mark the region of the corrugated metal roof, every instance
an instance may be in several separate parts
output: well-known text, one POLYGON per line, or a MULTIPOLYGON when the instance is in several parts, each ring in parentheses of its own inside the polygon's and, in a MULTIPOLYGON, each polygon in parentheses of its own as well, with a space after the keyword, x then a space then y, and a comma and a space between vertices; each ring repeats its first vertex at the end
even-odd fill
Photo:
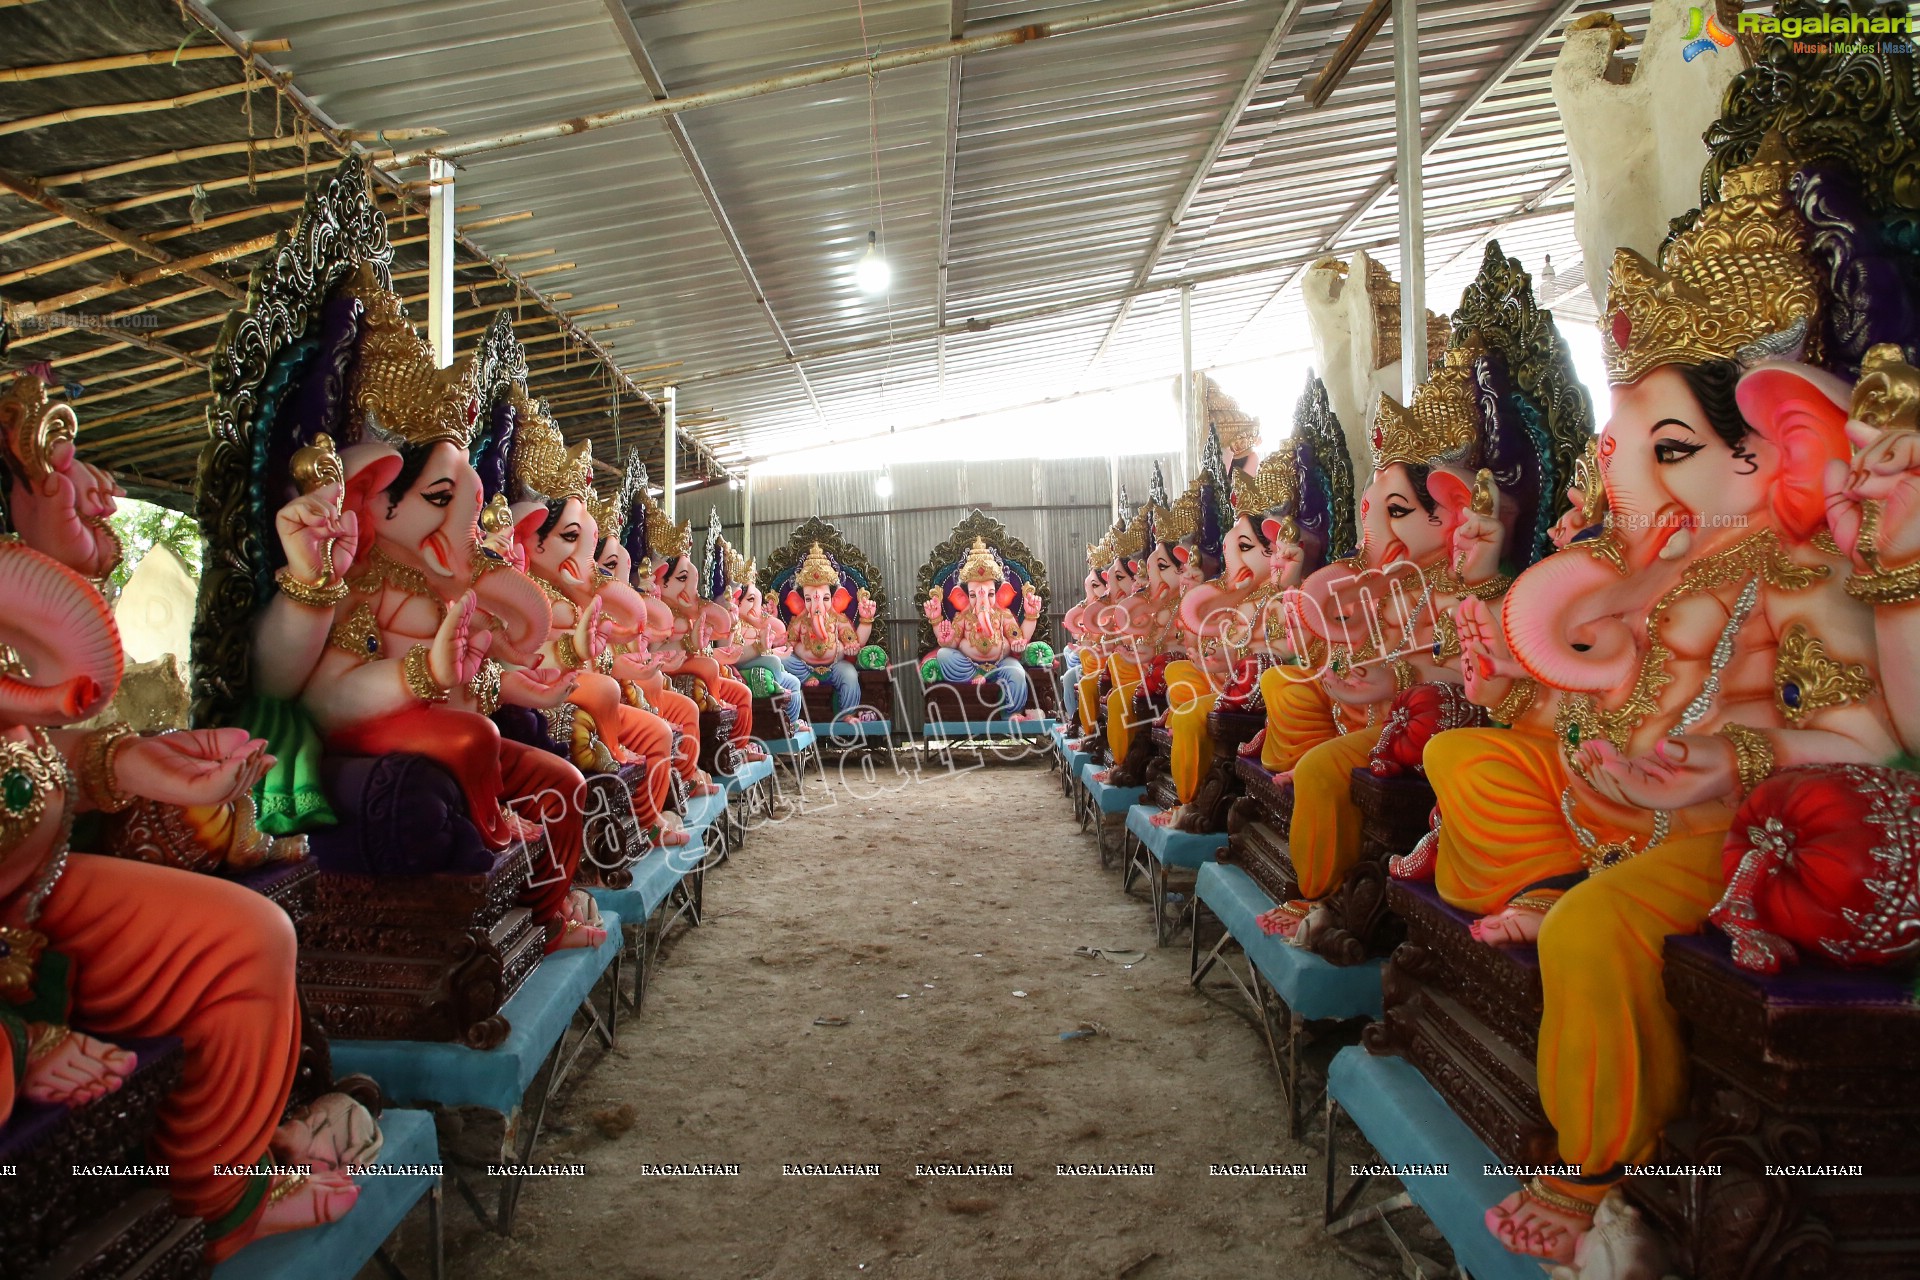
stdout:
MULTIPOLYGON (((580 308, 618 304, 605 344, 636 377, 681 383, 681 404, 708 442, 751 455, 1017 404, 1072 389, 1176 372, 1180 361, 1178 283, 1193 279, 1194 343, 1201 365, 1301 349, 1305 338, 1291 281, 1320 252, 1364 247, 1396 269, 1390 20, 1319 110, 1301 97, 1365 7, 1365 0, 1303 0, 1242 113, 1226 119, 1288 0, 1227 0, 1207 8, 970 56, 961 64, 951 192, 947 188, 950 68, 941 61, 878 74, 872 122, 864 76, 775 93, 678 115, 760 290, 743 273, 712 204, 658 119, 473 156, 462 162, 458 194, 490 214, 530 210, 534 216, 474 233, 490 253, 553 250, 574 268, 543 278, 580 308), (849 269, 882 219, 894 286, 882 300, 856 291, 849 269), (1182 194, 1197 179, 1189 208, 1155 260, 1148 257, 1182 194), (948 209, 945 308, 938 289, 943 210, 948 209), (873 216, 872 124, 877 123, 880 218, 873 216), (1205 175, 1196 172, 1221 128, 1230 130, 1205 175), (1148 288, 1113 328, 1136 278, 1148 288)), ((358 129, 440 126, 457 142, 645 101, 651 96, 620 27, 629 21, 670 95, 698 92, 853 56, 947 40, 958 9, 968 34, 1085 10, 1088 5, 1001 0, 479 0, 212 1, 210 8, 245 37, 291 39, 278 61, 338 124, 358 129)), ((1567 17, 1603 7, 1599 0, 1426 0, 1420 5, 1423 127, 1452 131, 1425 159, 1428 306, 1446 311, 1472 274, 1488 235, 1537 273, 1550 253, 1573 314, 1590 315, 1572 232, 1567 159, 1546 82, 1567 17), (1497 84, 1493 74, 1520 49, 1532 50, 1497 84)), ((1647 5, 1607 6, 1633 30, 1644 28, 1647 5)))

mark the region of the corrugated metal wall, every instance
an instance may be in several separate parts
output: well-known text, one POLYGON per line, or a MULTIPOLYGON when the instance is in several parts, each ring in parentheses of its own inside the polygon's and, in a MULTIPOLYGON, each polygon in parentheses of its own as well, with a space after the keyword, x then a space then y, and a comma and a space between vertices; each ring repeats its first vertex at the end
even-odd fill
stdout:
MULTIPOLYGON (((1049 639, 1059 648, 1061 613, 1080 598, 1086 546, 1102 537, 1112 522, 1114 473, 1134 504, 1146 499, 1155 457, 1141 455, 1117 458, 1025 459, 906 464, 892 468, 893 494, 883 501, 874 491, 878 471, 755 478, 750 552, 762 561, 809 515, 827 519, 879 566, 887 593, 890 657, 897 663, 919 659, 919 602, 914 593, 919 571, 932 551, 975 506, 989 513, 1038 555, 1046 567, 1050 591, 1046 606, 1049 639)), ((692 521, 701 547, 711 510, 718 510, 728 542, 741 547, 743 492, 714 487, 680 496, 678 518, 692 521)), ((916 680, 901 681, 906 725, 921 725, 921 695, 916 680)), ((1187 483, 1181 459, 1160 459, 1168 491, 1177 497, 1187 483)))

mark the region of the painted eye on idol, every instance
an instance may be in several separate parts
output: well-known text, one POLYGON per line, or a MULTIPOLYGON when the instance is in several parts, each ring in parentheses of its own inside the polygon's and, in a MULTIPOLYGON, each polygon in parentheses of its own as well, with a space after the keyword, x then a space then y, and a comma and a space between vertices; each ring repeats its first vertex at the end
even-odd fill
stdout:
POLYGON ((1663 439, 1656 442, 1653 453, 1657 462, 1664 466, 1674 465, 1687 459, 1700 451, 1705 446, 1698 442, 1672 439, 1663 439))
POLYGON ((1412 514, 1413 510, 1412 506, 1407 506, 1396 503, 1390 503, 1387 507, 1387 513, 1391 519, 1398 520, 1412 514))

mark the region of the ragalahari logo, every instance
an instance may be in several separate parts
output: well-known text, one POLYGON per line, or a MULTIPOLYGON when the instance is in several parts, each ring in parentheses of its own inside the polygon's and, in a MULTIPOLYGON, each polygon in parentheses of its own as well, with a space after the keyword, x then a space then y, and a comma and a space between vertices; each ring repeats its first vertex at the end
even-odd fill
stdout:
POLYGON ((1683 46, 1682 53, 1684 60, 1689 63, 1702 54, 1729 47, 1735 43, 1735 37, 1719 22, 1716 14, 1696 6, 1689 9, 1687 31, 1688 43, 1683 46))

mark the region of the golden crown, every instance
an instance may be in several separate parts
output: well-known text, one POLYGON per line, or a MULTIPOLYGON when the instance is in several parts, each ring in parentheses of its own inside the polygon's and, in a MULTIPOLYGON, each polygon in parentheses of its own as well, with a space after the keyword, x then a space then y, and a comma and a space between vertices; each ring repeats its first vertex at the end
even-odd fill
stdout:
POLYGON ((1479 435, 1479 412, 1471 381, 1471 364, 1483 349, 1470 338, 1466 343, 1447 349, 1442 365, 1417 389, 1411 406, 1403 406, 1385 394, 1381 395, 1370 437, 1375 473, 1393 464, 1430 465, 1435 459, 1469 450, 1479 435))
POLYGON ((1203 386, 1205 421, 1218 432, 1222 447, 1230 454, 1241 454, 1250 450, 1260 442, 1259 421, 1242 410, 1234 399, 1222 390, 1210 376, 1203 375, 1203 386))
POLYGON ((525 492, 552 500, 576 498, 591 505, 596 503, 590 440, 569 447, 542 403, 532 401, 523 388, 516 384, 508 394, 517 416, 513 462, 515 477, 525 492))
POLYGON ((961 583, 990 582, 1004 581, 1005 573, 997 558, 981 537, 976 536, 957 576, 961 583))
POLYGON ((52 468, 48 458, 54 444, 61 440, 76 442, 80 428, 74 411, 67 403, 49 403, 45 386, 36 374, 23 374, 15 378, 0 405, 0 422, 4 427, 8 447, 14 461, 28 483, 34 484, 46 477, 52 468))
POLYGON ((837 585, 840 580, 839 572, 818 542, 813 541, 794 579, 801 588, 817 588, 837 585))
POLYGON ((380 284, 371 264, 361 264, 349 285, 349 293, 363 303, 362 343, 352 382, 352 404, 357 411, 370 414, 378 431, 409 444, 424 445, 449 441, 465 451, 478 423, 481 395, 476 367, 470 355, 447 368, 437 368, 431 347, 415 330, 397 293, 380 284))
POLYGON ((1096 569, 1103 570, 1112 564, 1116 556, 1110 535, 1099 542, 1088 545, 1087 556, 1089 567, 1096 569))
POLYGON ((1736 358, 1743 350, 1797 329, 1816 334, 1819 292, 1815 268, 1806 255, 1806 230, 1787 200, 1786 186, 1794 165, 1775 135, 1769 134, 1750 163, 1727 173, 1721 181, 1721 200, 1702 209, 1693 226, 1666 244, 1659 267, 1629 249, 1617 249, 1610 269, 1606 319, 1601 330, 1610 383, 1633 383, 1657 366, 1736 358))
POLYGON ((1200 516, 1200 478, 1197 476, 1180 498, 1176 499, 1164 517, 1156 521, 1156 533, 1164 540, 1177 543, 1197 536, 1200 516))
POLYGON ((1243 514, 1294 506, 1298 498, 1298 476, 1294 466, 1292 449, 1283 445, 1268 455, 1251 477, 1243 468, 1235 470, 1232 477, 1232 500, 1235 510, 1243 514))

